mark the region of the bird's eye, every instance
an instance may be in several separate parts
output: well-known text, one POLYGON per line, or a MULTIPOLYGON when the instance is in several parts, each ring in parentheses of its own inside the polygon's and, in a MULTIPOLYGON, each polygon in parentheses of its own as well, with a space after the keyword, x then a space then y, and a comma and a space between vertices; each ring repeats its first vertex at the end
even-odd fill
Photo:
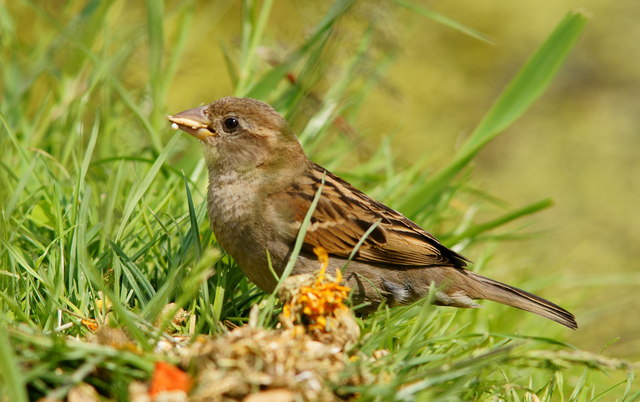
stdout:
POLYGON ((229 131, 232 131, 238 128, 239 124, 239 120, 233 117, 227 117, 223 122, 224 128, 229 131))

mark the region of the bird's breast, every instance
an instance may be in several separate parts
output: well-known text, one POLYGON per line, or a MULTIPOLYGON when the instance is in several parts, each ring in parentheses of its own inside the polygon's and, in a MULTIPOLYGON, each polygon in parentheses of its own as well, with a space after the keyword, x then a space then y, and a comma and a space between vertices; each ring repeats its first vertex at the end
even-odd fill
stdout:
POLYGON ((211 226, 219 242, 224 247, 229 246, 230 241, 235 241, 238 236, 250 229, 255 220, 257 205, 257 194, 250 184, 240 180, 234 180, 232 178, 225 180, 210 180, 208 195, 208 210, 211 226))
POLYGON ((264 198, 259 183, 245 177, 238 177, 236 181, 231 177, 218 177, 210 179, 208 195, 208 210, 211 227, 218 243, 227 253, 231 255, 248 277, 261 288, 265 290, 270 290, 275 282, 269 269, 266 256, 270 243, 271 231, 265 223, 265 217, 263 204, 264 198))

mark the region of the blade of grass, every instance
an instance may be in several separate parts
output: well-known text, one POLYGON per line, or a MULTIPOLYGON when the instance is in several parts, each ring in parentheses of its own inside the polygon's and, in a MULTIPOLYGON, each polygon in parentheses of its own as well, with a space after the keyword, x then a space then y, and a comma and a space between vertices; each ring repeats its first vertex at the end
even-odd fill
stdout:
POLYGON ((264 30, 273 4, 273 0, 264 0, 261 5, 260 11, 256 20, 253 16, 257 2, 252 0, 244 0, 243 5, 244 13, 249 14, 248 17, 243 18, 243 36, 241 61, 238 76, 238 84, 236 88, 236 93, 241 94, 245 93, 253 76, 252 72, 254 68, 257 49, 264 34, 264 30))
POLYGON ((443 25, 489 44, 495 44, 494 40, 488 36, 472 28, 466 26, 454 20, 428 9, 405 0, 394 0, 394 2, 416 13, 429 18, 443 25))
POLYGON ((164 41, 163 16, 164 14, 164 0, 146 0, 147 16, 147 30, 149 54, 149 81, 151 97, 151 110, 149 115, 149 119, 153 128, 150 132, 151 141, 155 150, 159 152, 162 147, 159 128, 163 118, 159 110, 164 103, 165 84, 167 79, 164 75, 163 63, 164 41))
POLYGON ((426 205, 434 203, 441 194, 443 189, 475 156, 484 146, 524 113, 540 96, 548 86, 579 37, 587 21, 587 17, 584 13, 577 11, 572 11, 564 18, 545 42, 525 65, 507 87, 456 155, 452 162, 429 178, 425 184, 403 201, 401 208, 408 215, 414 215, 423 210, 426 205))
MULTIPOLYGON (((197 261, 201 259, 202 251, 202 247, 200 241, 200 237, 197 214, 193 205, 191 194, 186 176, 183 175, 188 206, 190 226, 189 230, 182 240, 178 257, 173 259, 167 276, 162 286, 144 306, 143 313, 144 317, 149 320, 155 319, 167 302, 169 298, 184 279, 178 280, 183 273, 183 265, 186 253, 194 246, 197 261)), ((192 270, 189 274, 193 275, 196 273, 192 270)), ((201 264, 195 266, 199 268, 201 264)))
POLYGON ((465 230, 461 233, 457 233, 446 240, 452 244, 455 244, 464 239, 474 238, 483 233, 504 225, 515 220, 538 212, 553 206, 553 201, 549 199, 545 199, 511 212, 485 223, 475 225, 465 230))
POLYGON ((310 49, 327 35, 332 29, 337 20, 347 12, 353 4, 355 0, 338 0, 333 3, 332 7, 319 23, 314 31, 306 41, 292 53, 279 65, 273 68, 258 80, 251 84, 242 92, 237 92, 237 94, 258 99, 265 99, 269 93, 273 90, 286 74, 292 71, 295 65, 304 58, 310 49))
POLYGON ((4 391, 9 400, 19 402, 27 402, 28 400, 24 382, 24 375, 16 357, 8 337, 6 328, 0 328, 0 376, 4 391))
POLYGON ((197 217, 190 189, 187 178, 183 173, 183 178, 185 186, 186 195, 190 222, 190 229, 188 233, 189 240, 195 244, 196 252, 196 258, 199 259, 202 251, 202 246, 200 240, 200 235, 197 217))
POLYGON ((162 82, 161 73, 162 75, 162 58, 164 46, 164 35, 163 24, 164 4, 164 0, 146 0, 147 16, 147 27, 149 54, 149 69, 152 98, 154 107, 157 107, 161 90, 158 85, 162 82))
POLYGON ((357 68, 364 57, 369 46, 371 37, 368 31, 362 38, 355 54, 349 61, 341 77, 335 80, 333 84, 324 96, 322 105, 318 111, 309 121, 299 136, 300 140, 305 147, 306 151, 312 153, 318 141, 322 141, 320 134, 334 121, 341 111, 340 105, 340 101, 348 87, 355 77, 357 68))
POLYGON ((128 256, 126 254, 118 244, 111 242, 111 246, 119 259, 116 264, 121 264, 120 267, 127 280, 129 285, 133 290, 137 297, 143 305, 146 305, 151 298, 157 293, 149 281, 146 274, 140 270, 133 260, 128 256))
POLYGON ((165 148, 158 156, 156 160, 144 177, 142 181, 130 191, 129 195, 126 201, 121 223, 114 239, 117 242, 121 237, 138 202, 149 188, 152 182, 155 178, 158 172, 181 136, 179 133, 175 133, 168 143, 165 148))
POLYGON ((162 70, 161 75, 164 84, 162 96, 160 105, 164 105, 165 101, 167 86, 172 82, 173 82, 181 62, 184 60, 183 56, 188 40, 189 29, 192 25, 194 10, 194 4, 190 2, 186 2, 180 6, 182 7, 176 29, 177 35, 172 48, 170 50, 171 57, 168 58, 166 67, 162 70))

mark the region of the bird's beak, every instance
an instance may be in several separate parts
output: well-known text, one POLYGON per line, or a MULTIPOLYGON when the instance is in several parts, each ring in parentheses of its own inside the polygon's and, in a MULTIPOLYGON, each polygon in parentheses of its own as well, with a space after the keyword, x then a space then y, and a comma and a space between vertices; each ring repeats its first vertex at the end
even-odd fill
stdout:
POLYGON ((167 119, 171 122, 174 129, 180 129, 197 138, 203 140, 216 134, 208 125, 208 119, 205 114, 206 106, 194 108, 179 113, 175 115, 166 115, 167 119))

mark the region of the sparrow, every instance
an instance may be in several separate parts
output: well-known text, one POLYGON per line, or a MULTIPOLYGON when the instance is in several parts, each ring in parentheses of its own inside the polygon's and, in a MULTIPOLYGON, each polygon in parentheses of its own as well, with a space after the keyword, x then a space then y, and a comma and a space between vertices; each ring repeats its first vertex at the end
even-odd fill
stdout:
POLYGON ((264 291, 272 292, 291 255, 301 225, 318 191, 322 188, 292 274, 315 273, 318 269, 318 261, 312 250, 321 246, 329 255, 329 274, 340 269, 355 301, 364 302, 371 311, 384 301, 392 306, 409 304, 426 296, 431 289, 436 289, 433 298, 435 304, 465 308, 479 307, 475 300, 487 299, 534 313, 573 329, 578 328, 574 316, 562 307, 531 293, 480 275, 465 268, 469 262, 466 258, 441 244, 434 236, 400 213, 371 198, 344 180, 308 159, 300 143, 285 119, 274 108, 263 102, 248 98, 224 97, 210 104, 167 116, 174 129, 181 129, 201 141, 208 170, 208 216, 218 244, 231 255, 248 278, 264 291))

